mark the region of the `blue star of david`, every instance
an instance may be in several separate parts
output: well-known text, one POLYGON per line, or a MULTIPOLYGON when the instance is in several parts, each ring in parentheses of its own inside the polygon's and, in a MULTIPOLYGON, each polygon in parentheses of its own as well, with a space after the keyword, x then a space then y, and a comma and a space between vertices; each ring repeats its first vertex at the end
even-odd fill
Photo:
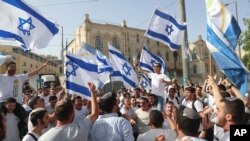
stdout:
POLYGON ((142 81, 141 84, 141 85, 144 89, 147 85, 146 81, 142 81))
POLYGON ((168 34, 169 37, 173 31, 174 31, 171 24, 170 26, 168 25, 167 25, 165 30, 168 34))
POLYGON ((19 21, 20 23, 18 27, 19 30, 22 31, 25 36, 27 32, 28 37, 29 35, 30 37, 30 31, 36 27, 32 24, 32 21, 31 17, 26 20, 19 17, 19 21))
MULTIPOLYGON (((66 70, 66 76, 68 78, 70 75, 73 75, 76 76, 76 70, 79 67, 73 63, 72 61, 68 61, 68 62, 66 62, 66 67, 67 65, 71 65, 72 70, 71 71, 68 71, 68 69, 66 70)), ((68 68, 68 67, 67 68, 68 68)))
POLYGON ((156 62, 155 60, 151 60, 151 62, 150 62, 153 67, 156 62))
POLYGON ((130 72, 132 68, 129 67, 126 62, 123 64, 123 68, 122 69, 125 73, 125 74, 130 76, 131 75, 130 72))

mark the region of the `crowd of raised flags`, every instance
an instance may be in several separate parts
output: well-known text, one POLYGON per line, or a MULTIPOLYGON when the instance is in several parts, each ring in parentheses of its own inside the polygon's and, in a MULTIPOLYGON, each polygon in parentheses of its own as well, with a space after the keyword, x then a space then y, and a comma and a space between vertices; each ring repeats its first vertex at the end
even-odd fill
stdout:
MULTIPOLYGON (((84 44, 77 54, 66 53, 66 85, 68 92, 82 94, 90 97, 87 87, 88 81, 95 82, 99 87, 111 81, 122 81, 126 87, 130 88, 141 87, 149 89, 150 87, 150 81, 143 75, 138 83, 136 72, 133 67, 124 56, 121 52, 111 45, 109 45, 109 57, 104 56, 100 51, 86 44, 84 44)), ((207 45, 214 59, 223 73, 241 90, 242 94, 246 93, 249 72, 236 54, 235 50, 239 36, 241 31, 236 20, 235 19, 219 0, 206 0, 207 8, 207 45)), ((24 50, 29 50, 38 49, 46 47, 51 39, 58 31, 57 25, 46 18, 38 12, 38 10, 32 7, 23 1, 19 0, 1 0, 0 3, 0 38, 9 39, 17 41, 24 50)), ((180 48, 180 44, 187 29, 186 23, 182 23, 162 9, 156 8, 154 11, 148 27, 145 33, 146 36, 152 39, 163 43, 170 47, 170 49, 174 51, 180 48)), ((162 66, 162 73, 164 73, 166 69, 166 65, 160 57, 150 52, 148 48, 144 46, 141 51, 140 66, 145 70, 151 72, 153 71, 153 63, 160 63, 162 66)), ((0 63, 5 62, 5 57, 0 56, 0 63)))

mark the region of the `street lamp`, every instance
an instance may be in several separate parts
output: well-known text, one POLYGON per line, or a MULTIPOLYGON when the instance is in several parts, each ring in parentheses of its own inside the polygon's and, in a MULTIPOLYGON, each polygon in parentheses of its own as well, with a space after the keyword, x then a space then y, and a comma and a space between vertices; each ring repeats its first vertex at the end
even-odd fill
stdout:
MULTIPOLYGON (((233 2, 225 4, 225 6, 227 6, 231 4, 235 4, 235 15, 237 22, 239 22, 238 19, 238 10, 237 1, 233 1, 233 2)), ((239 49, 239 56, 241 59, 241 49, 240 45, 237 44, 237 45, 239 49)))
MULTIPOLYGON (((62 63, 64 66, 64 31, 63 33, 64 29, 63 31, 63 26, 57 24, 57 26, 61 28, 61 52, 60 56, 61 56, 62 63)), ((65 70, 64 72, 64 67, 62 70, 62 74, 64 74, 65 70)))

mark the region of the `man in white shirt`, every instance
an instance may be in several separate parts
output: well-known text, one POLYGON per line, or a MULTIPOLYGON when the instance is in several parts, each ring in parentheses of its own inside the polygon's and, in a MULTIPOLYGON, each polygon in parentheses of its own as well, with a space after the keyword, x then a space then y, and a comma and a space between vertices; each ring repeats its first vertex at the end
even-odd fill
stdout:
POLYGON ((137 141, 154 141, 157 136, 162 135, 163 135, 166 140, 169 141, 174 141, 177 137, 177 135, 175 131, 171 129, 164 129, 162 128, 164 120, 163 116, 161 112, 157 110, 152 110, 149 115, 149 125, 153 127, 149 130, 149 131, 139 135, 137 141))
POLYGON ((151 94, 153 94, 157 96, 157 101, 158 101, 157 105, 157 109, 160 111, 163 111, 164 102, 165 94, 164 96, 165 87, 167 84, 171 84, 171 82, 170 78, 166 75, 161 73, 161 64, 159 63, 155 63, 154 66, 154 73, 149 73, 145 71, 143 71, 139 66, 138 68, 151 79, 151 84, 152 88, 151 90, 151 94))
POLYGON ((93 122, 96 120, 99 114, 95 91, 95 87, 93 83, 89 83, 89 89, 91 93, 91 114, 90 114, 85 118, 81 119, 77 122, 73 122, 74 118, 74 107, 71 101, 69 100, 62 100, 57 102, 55 109, 55 116, 57 121, 57 125, 49 130, 39 138, 39 141, 86 141, 88 140, 89 132, 93 122))
POLYGON ((24 120, 27 116, 25 109, 22 106, 22 86, 25 81, 29 79, 28 78, 33 76, 37 74, 40 70, 46 67, 48 63, 48 61, 47 61, 40 67, 29 73, 16 75, 16 63, 12 61, 13 62, 10 62, 6 63, 6 73, 4 74, 0 74, 0 107, 4 106, 3 105, 3 103, 7 98, 12 97, 16 99, 17 101, 16 109, 14 113, 22 120, 24 120))

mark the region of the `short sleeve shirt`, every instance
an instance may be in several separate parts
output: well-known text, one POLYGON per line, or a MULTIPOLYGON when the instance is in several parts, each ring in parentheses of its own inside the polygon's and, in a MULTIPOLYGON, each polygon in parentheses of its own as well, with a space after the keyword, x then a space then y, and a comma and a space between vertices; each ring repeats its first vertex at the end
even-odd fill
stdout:
POLYGON ((0 102, 5 102, 6 99, 10 97, 12 97, 16 99, 18 103, 22 103, 22 86, 25 81, 28 80, 28 74, 23 74, 11 76, 6 75, 8 74, 2 74, 4 75, 0 75, 0 102))

